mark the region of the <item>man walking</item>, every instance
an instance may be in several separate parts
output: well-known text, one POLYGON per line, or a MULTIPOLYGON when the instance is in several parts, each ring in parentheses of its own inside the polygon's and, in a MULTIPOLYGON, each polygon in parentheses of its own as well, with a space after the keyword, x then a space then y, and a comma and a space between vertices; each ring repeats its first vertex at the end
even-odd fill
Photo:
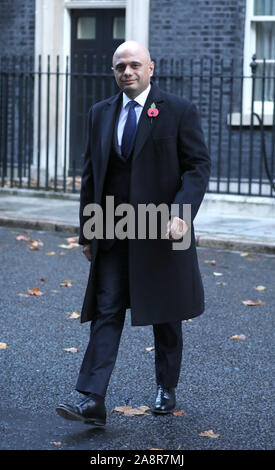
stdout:
POLYGON ((134 41, 127 41, 118 47, 113 56, 113 69, 116 82, 121 90, 117 95, 93 105, 89 111, 88 134, 82 178, 80 210, 80 231, 79 242, 83 247, 83 252, 91 263, 90 272, 81 314, 81 322, 91 321, 90 339, 77 380, 76 389, 87 397, 77 405, 61 404, 56 408, 59 415, 66 419, 81 420, 85 423, 101 426, 106 423, 105 398, 109 381, 115 364, 127 307, 131 309, 131 326, 153 325, 155 347, 155 371, 157 390, 153 412, 158 413, 168 413, 175 409, 176 403, 175 391, 179 378, 182 354, 182 336, 181 321, 200 315, 204 310, 204 292, 197 258, 193 222, 205 193, 209 179, 211 164, 209 155, 206 147, 196 106, 188 100, 162 90, 151 80, 154 68, 149 52, 143 45, 134 41), (84 226, 90 216, 82 213, 86 205, 92 203, 100 204, 106 214, 106 199, 113 195, 115 208, 122 203, 129 203, 136 209, 139 204, 166 204, 169 208, 170 220, 167 229, 167 238, 148 239, 107 237, 109 220, 104 226, 104 239, 89 238, 84 226), (183 250, 172 249, 173 240, 184 237, 188 233, 190 237, 190 246, 183 250), (188 224, 184 219, 183 204, 191 204, 191 217, 188 224), (174 205, 178 204, 179 212, 174 212, 174 205))

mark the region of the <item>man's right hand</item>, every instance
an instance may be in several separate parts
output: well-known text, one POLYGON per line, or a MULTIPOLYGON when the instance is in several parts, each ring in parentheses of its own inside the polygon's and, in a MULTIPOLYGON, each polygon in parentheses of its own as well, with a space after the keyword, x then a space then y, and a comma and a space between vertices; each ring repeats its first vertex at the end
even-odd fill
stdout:
POLYGON ((91 261, 90 245, 90 244, 87 244, 83 246, 83 250, 82 251, 85 255, 89 262, 90 261, 91 261))

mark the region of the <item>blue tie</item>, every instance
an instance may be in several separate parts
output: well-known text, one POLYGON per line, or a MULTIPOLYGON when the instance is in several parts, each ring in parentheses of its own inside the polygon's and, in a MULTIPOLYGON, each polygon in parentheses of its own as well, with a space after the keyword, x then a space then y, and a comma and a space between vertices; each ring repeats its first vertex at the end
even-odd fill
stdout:
POLYGON ((128 105, 129 109, 128 114, 123 133, 121 145, 121 152, 123 157, 126 158, 130 155, 134 140, 137 126, 137 121, 136 117, 135 106, 139 104, 135 100, 131 100, 128 105))

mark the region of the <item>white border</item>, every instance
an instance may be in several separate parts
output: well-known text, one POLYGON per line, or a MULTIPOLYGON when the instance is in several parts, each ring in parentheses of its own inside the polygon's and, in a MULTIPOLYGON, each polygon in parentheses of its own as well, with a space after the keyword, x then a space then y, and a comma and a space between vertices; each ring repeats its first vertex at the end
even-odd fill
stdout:
MULTIPOLYGON (((252 56, 256 50, 256 22, 263 21, 275 21, 275 16, 254 16, 254 0, 247 0, 246 3, 245 34, 244 41, 244 66, 243 73, 244 77, 251 77, 251 69, 250 64, 252 60, 252 56)), ((243 111, 245 115, 251 113, 252 82, 251 78, 245 78, 243 85, 243 111)), ((264 115, 272 115, 273 111, 273 102, 269 101, 264 101, 264 115)), ((262 113, 262 101, 254 101, 254 111, 260 114, 262 113)), ((260 63, 261 61, 256 59, 256 62, 260 63)))

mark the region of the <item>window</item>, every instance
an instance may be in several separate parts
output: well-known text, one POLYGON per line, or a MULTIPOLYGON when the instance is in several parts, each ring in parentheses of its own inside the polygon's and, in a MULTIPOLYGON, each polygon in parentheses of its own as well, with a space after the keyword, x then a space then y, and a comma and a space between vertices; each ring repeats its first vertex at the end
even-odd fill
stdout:
MULTIPOLYGON (((245 43, 244 54, 244 77, 250 77, 252 71, 250 65, 253 54, 256 54, 256 64, 255 83, 253 107, 254 111, 265 116, 265 122, 267 125, 272 116, 274 104, 275 80, 275 0, 246 0, 246 7, 245 43)), ((244 88, 243 92, 244 98, 244 113, 251 113, 252 105, 253 89, 251 77, 244 80, 244 88)))
POLYGON ((95 39, 96 37, 96 18, 94 17, 79 17, 77 23, 77 39, 83 39, 88 40, 95 39))
POLYGON ((116 16, 113 20, 113 39, 125 39, 125 17, 120 17, 116 16))

